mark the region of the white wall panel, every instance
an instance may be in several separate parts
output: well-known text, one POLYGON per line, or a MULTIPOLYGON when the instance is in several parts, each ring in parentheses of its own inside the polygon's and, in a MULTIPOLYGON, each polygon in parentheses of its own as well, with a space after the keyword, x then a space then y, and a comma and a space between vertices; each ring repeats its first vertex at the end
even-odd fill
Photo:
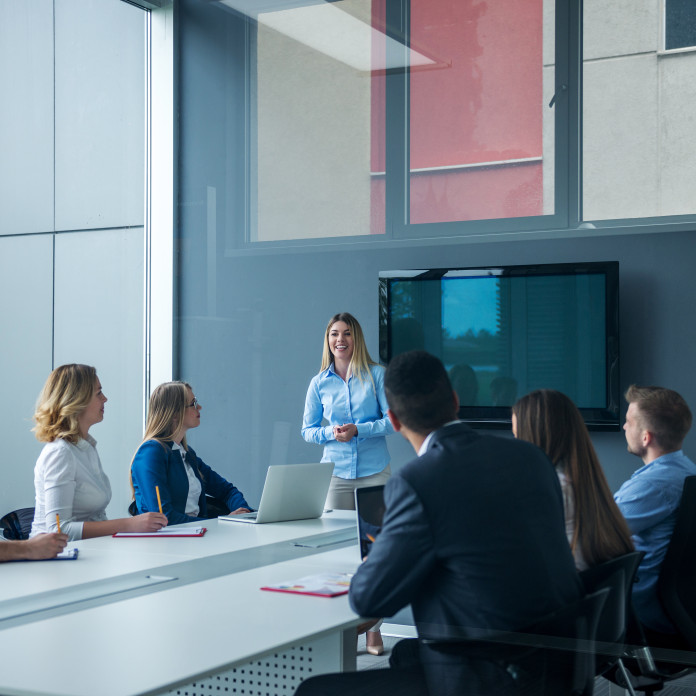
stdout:
POLYGON ((31 431, 36 399, 51 369, 52 301, 52 235, 30 236, 0 237, 0 320, 1 324, 0 357, 3 373, 0 407, 1 434, 3 443, 1 464, 0 515, 16 508, 34 506, 33 467, 41 447, 31 431))
POLYGON ((55 365, 74 362, 95 365, 107 399, 104 421, 89 431, 97 441, 102 464, 111 481, 114 496, 106 514, 111 518, 127 516, 127 505, 131 501, 128 475, 131 458, 142 437, 143 429, 144 360, 143 355, 144 288, 143 272, 143 228, 60 234, 56 236, 55 267, 55 326, 54 339, 55 365))
POLYGON ((642 55, 607 61, 586 63, 584 67, 583 152, 584 219, 589 220, 620 218, 635 218, 660 214, 658 198, 658 99, 657 63, 654 55, 642 55))
POLYGON ((613 0, 609 3, 605 0, 585 0, 583 8, 584 59, 589 60, 608 57, 629 55, 654 51, 658 49, 660 18, 659 9, 661 4, 653 0, 613 0))
POLYGON ((685 53, 678 55, 663 56, 659 62, 660 92, 659 98, 660 110, 660 215, 694 214, 696 208, 696 140, 693 135, 696 131, 696 53, 685 53))
POLYGON ((139 225, 144 224, 145 44, 145 12, 118 0, 56 0, 55 17, 56 49, 55 69, 56 99, 56 230, 68 230, 139 225))
POLYGON ((26 3, 13 0, 0 0, 0 91, 2 103, 0 110, 0 235, 53 230, 53 0, 32 0, 26 3))

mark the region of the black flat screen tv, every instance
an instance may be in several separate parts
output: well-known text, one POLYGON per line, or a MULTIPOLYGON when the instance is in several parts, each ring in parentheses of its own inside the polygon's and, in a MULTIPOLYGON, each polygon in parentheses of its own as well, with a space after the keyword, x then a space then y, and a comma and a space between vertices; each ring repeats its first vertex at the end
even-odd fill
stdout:
POLYGON ((511 405, 521 396, 535 389, 548 388, 564 392, 579 408, 588 427, 593 430, 618 430, 620 405, 618 261, 556 264, 385 271, 379 273, 380 359, 386 365, 394 355, 413 349, 424 349, 438 356, 445 364, 460 401, 459 417, 476 427, 511 428, 511 405))

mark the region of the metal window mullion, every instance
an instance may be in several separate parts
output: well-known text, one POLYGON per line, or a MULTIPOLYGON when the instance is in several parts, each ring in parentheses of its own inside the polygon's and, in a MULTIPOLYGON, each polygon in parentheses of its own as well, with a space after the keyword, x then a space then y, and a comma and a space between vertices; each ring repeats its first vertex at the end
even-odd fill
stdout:
MULTIPOLYGON (((399 237, 401 232, 408 223, 409 217, 409 162, 410 158, 409 135, 409 72, 406 68, 387 71, 385 82, 385 207, 387 236, 399 237)), ((399 62, 394 63, 407 66, 408 62, 409 10, 410 0, 386 0, 386 35, 397 40, 387 44, 387 52, 399 51, 401 55, 395 57, 399 62)), ((387 55, 388 65, 392 56, 387 55)))

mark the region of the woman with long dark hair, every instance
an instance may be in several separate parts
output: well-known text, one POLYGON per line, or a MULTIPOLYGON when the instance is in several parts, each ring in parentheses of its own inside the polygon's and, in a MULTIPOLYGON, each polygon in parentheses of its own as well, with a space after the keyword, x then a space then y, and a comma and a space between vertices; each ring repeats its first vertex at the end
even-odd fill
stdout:
POLYGON ((579 571, 633 551, 634 547, 627 524, 613 498, 585 424, 577 407, 567 396, 555 390, 544 389, 534 391, 519 399, 512 407, 513 432, 516 437, 534 443, 545 452, 556 469, 563 493, 567 536, 579 571))

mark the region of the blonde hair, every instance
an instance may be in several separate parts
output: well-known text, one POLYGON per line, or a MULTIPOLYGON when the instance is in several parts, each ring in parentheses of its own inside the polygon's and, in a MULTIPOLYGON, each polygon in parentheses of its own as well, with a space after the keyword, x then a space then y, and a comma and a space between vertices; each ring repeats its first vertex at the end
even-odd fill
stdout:
MULTIPOLYGON (((192 388, 187 382, 174 381, 161 384, 154 389, 150 397, 143 441, 156 440, 160 442, 171 441, 184 419, 188 402, 187 390, 192 388)), ((184 449, 187 449, 185 434, 181 443, 184 449)))
MULTIPOLYGON (((164 443, 172 440, 184 418, 186 409, 188 406, 186 389, 192 389, 188 382, 174 381, 158 385, 153 391, 150 397, 144 435, 141 445, 150 439, 158 442, 164 447, 164 443)), ((132 474, 132 466, 140 445, 132 457, 129 477, 133 500, 135 500, 135 495, 132 474)), ((181 446, 188 451, 185 434, 181 441, 181 446)))
POLYGON ((59 438, 74 444, 80 439, 80 434, 78 418, 88 405, 94 395, 97 375, 95 367, 79 364, 67 364, 54 369, 49 376, 38 399, 33 419, 36 424, 33 430, 37 439, 42 442, 52 442, 59 438))
POLYGON ((359 322, 350 313, 345 312, 334 315, 329 321, 326 328, 323 344, 322 360, 320 372, 326 370, 335 360, 329 346, 329 336, 332 326, 339 321, 347 324, 353 337, 354 347, 349 369, 350 373, 354 375, 362 382, 367 378, 372 382, 374 389, 374 381, 369 367, 378 364, 371 359, 367 349, 363 333, 359 322))

